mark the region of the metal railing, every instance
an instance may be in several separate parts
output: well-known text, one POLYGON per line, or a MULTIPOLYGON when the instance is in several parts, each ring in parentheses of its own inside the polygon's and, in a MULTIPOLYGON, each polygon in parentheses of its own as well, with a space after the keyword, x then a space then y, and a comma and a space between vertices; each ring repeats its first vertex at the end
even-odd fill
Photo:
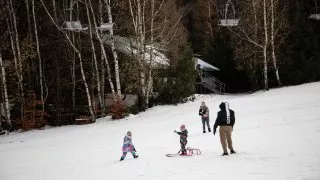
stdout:
POLYGON ((202 84, 205 88, 209 89, 214 92, 220 94, 224 94, 225 92, 226 86, 227 85, 218 79, 214 77, 207 73, 203 73, 202 80, 202 84))

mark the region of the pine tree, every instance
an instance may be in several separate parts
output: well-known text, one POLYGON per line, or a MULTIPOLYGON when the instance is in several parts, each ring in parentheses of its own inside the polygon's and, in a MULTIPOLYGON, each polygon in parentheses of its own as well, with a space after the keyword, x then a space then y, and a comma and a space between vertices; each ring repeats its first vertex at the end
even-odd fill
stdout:
POLYGON ((194 64, 192 57, 193 56, 193 52, 190 45, 186 46, 180 59, 174 71, 169 76, 168 80, 165 84, 161 90, 158 98, 158 102, 161 104, 173 104, 182 103, 188 101, 190 96, 194 94, 195 90, 195 73, 196 75, 194 64))
POLYGON ((176 71, 175 94, 176 93, 178 103, 179 102, 186 102, 191 95, 194 94, 195 90, 195 73, 196 75, 193 59, 193 52, 190 45, 189 45, 185 47, 182 57, 179 61, 176 71))

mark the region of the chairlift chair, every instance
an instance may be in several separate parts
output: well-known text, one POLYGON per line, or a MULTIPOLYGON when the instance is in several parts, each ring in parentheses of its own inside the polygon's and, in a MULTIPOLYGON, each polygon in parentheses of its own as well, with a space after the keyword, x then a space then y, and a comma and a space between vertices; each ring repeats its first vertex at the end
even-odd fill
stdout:
POLYGON ((230 27, 238 26, 240 19, 238 16, 239 13, 236 13, 234 5, 231 0, 228 0, 226 4, 225 3, 225 8, 222 14, 223 14, 223 17, 220 19, 219 20, 218 24, 219 26, 230 27), (232 9, 229 9, 230 8, 232 9))
POLYGON ((320 20, 320 8, 318 8, 316 7, 312 14, 307 18, 315 20, 320 20))
POLYGON ((82 25, 80 21, 65 21, 62 25, 61 29, 65 29, 66 30, 78 32, 83 31, 88 29, 88 26, 86 26, 82 25))
MULTIPOLYGON (((82 25, 80 21, 78 20, 74 21, 71 19, 68 21, 64 21, 61 27, 61 29, 64 29, 65 30, 78 32, 83 31, 88 29, 88 26, 86 25, 82 25)), ((70 7, 64 10, 68 11, 72 11, 74 10, 73 7, 74 6, 76 2, 80 2, 86 4, 82 1, 80 0, 74 0, 76 1, 71 1, 70 7)))
POLYGON ((320 20, 320 13, 318 14, 311 14, 309 17, 309 19, 318 20, 320 20))
POLYGON ((97 27, 98 30, 104 31, 111 30, 112 29, 114 24, 112 23, 101 23, 100 27, 97 27))

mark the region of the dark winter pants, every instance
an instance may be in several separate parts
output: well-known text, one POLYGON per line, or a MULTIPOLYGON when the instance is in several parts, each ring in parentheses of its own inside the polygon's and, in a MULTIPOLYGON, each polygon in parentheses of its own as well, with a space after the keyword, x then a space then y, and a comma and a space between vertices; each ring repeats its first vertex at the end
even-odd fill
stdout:
POLYGON ((209 132, 211 131, 209 123, 209 117, 202 117, 203 131, 205 131, 205 126, 206 124, 209 132))
POLYGON ((181 153, 183 154, 187 154, 186 150, 186 146, 187 142, 180 142, 181 146, 181 153))
POLYGON ((234 150, 232 144, 232 133, 233 129, 232 126, 220 126, 219 132, 220 134, 220 139, 221 143, 224 153, 225 153, 229 152, 227 150, 227 145, 230 150, 234 150))

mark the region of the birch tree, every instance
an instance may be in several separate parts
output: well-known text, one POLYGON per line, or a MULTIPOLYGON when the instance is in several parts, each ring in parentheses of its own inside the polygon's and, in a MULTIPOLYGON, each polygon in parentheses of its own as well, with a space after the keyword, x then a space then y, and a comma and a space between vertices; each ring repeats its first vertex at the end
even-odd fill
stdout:
MULTIPOLYGON (((115 69, 115 75, 116 85, 117 93, 119 100, 121 97, 121 85, 119 71, 118 55, 115 48, 114 32, 113 28, 114 26, 111 27, 109 31, 110 34, 111 48, 113 56, 114 63, 115 69)), ((106 6, 107 7, 108 19, 109 23, 114 24, 112 16, 111 5, 110 0, 105 0, 106 6)))
POLYGON ((279 71, 277 65, 276 57, 275 52, 274 37, 275 39, 274 30, 275 21, 274 12, 274 0, 270 0, 271 4, 271 40, 272 56, 272 61, 274 66, 277 82, 279 87, 280 85, 281 87, 281 83, 279 75, 279 71))
MULTIPOLYGON (((269 89, 268 84, 268 62, 267 51, 269 43, 269 39, 268 35, 269 35, 268 29, 267 8, 266 0, 262 0, 258 1, 254 0, 250 0, 251 2, 251 6, 245 6, 244 13, 243 17, 241 18, 241 22, 239 26, 233 30, 234 29, 228 28, 235 36, 235 40, 234 41, 236 45, 237 56, 248 56, 243 58, 244 62, 239 63, 244 65, 249 64, 249 70, 255 72, 260 66, 258 65, 262 64, 263 79, 264 89, 267 90, 269 89), (255 54, 258 52, 261 52, 262 58, 259 63, 259 56, 255 54), (251 59, 251 56, 255 57, 251 59), (255 33, 250 33, 252 31, 255 33), (247 60, 248 57, 250 60, 247 60)), ((255 76, 255 74, 252 75, 255 76)))
MULTIPOLYGON (((101 95, 103 98, 102 104, 101 105, 103 114, 104 113, 106 112, 105 99, 105 65, 103 53, 101 53, 100 55, 101 59, 101 63, 100 61, 101 67, 101 95)), ((103 4, 102 0, 99 0, 99 23, 101 24, 103 21, 103 4)), ((103 31, 102 30, 99 32, 97 33, 101 33, 98 35, 101 35, 103 31)), ((100 40, 99 43, 101 43, 100 40)))
POLYGON ((8 6, 9 22, 11 25, 12 44, 12 48, 13 54, 16 54, 16 68, 18 77, 20 94, 21 114, 21 119, 24 119, 24 111, 23 113, 24 105, 24 92, 23 75, 22 60, 20 46, 19 35, 18 30, 16 17, 16 13, 15 13, 12 0, 9 0, 8 2, 8 6))
POLYGON ((281 81, 279 73, 278 62, 276 55, 276 48, 280 47, 281 41, 287 34, 286 30, 286 26, 287 22, 285 15, 286 15, 286 1, 283 1, 281 7, 279 4, 279 0, 262 0, 258 1, 254 0, 250 0, 250 7, 245 6, 244 11, 244 15, 241 19, 240 26, 236 29, 239 31, 230 30, 236 35, 235 37, 241 41, 234 40, 236 45, 237 53, 238 57, 241 56, 248 56, 243 58, 245 61, 240 63, 245 64, 249 64, 249 73, 252 81, 258 78, 256 73, 262 65, 263 79, 264 89, 269 90, 268 73, 271 69, 267 66, 272 63, 275 74, 277 81, 278 86, 281 86, 281 81), (249 46, 248 43, 254 46, 254 47, 249 46), (252 31, 255 33, 250 33, 252 31))
POLYGON ((105 63, 107 68, 107 72, 108 78, 107 76, 110 86, 111 90, 114 100, 116 100, 117 99, 115 90, 114 85, 112 81, 112 76, 109 62, 108 61, 106 50, 105 50, 103 42, 101 37, 98 31, 97 27, 97 22, 93 8, 91 1, 89 0, 89 4, 93 20, 93 21, 96 37, 98 39, 100 46, 102 52, 103 58, 105 61, 105 63))
POLYGON ((94 70, 96 74, 97 91, 98 91, 99 104, 101 107, 102 101, 101 90, 100 75, 98 67, 98 63, 97 58, 95 46, 93 40, 92 25, 91 20, 90 13, 88 5, 88 0, 87 0, 86 7, 86 11, 88 20, 89 28, 89 33, 90 41, 93 57, 94 70))
MULTIPOLYGON (((42 60, 41 58, 40 47, 38 34, 37 19, 36 21, 35 5, 34 0, 32 0, 32 13, 34 26, 34 30, 36 43, 37 54, 39 62, 39 68, 40 80, 39 78, 40 84, 40 94, 42 106, 42 110, 44 113, 44 104, 45 102, 44 97, 44 93, 43 76, 42 60)), ((42 119, 42 115, 43 115, 42 113, 41 117, 42 119)))
POLYGON ((267 17, 267 13, 266 0, 263 0, 263 13, 264 29, 264 34, 265 40, 263 46, 263 52, 264 62, 263 60, 264 68, 264 86, 265 90, 269 90, 268 81, 268 72, 267 55, 267 48, 269 40, 268 37, 268 32, 267 17))
POLYGON ((30 15, 29 0, 24 0, 25 2, 27 15, 28 29, 28 34, 30 37, 31 40, 32 38, 32 32, 31 28, 32 30, 31 26, 30 15))
POLYGON ((10 110, 8 94, 6 79, 6 76, 5 67, 4 67, 1 53, 0 51, 0 63, 1 73, 3 89, 4 94, 5 108, 5 112, 7 124, 8 124, 10 128, 11 124, 10 110))
POLYGON ((155 41, 159 44, 168 45, 174 38, 178 36, 179 26, 181 22, 183 15, 177 8, 175 2, 168 0, 153 0, 149 1, 145 0, 127 0, 127 4, 129 7, 129 11, 130 19, 132 27, 129 28, 134 35, 132 53, 139 67, 140 97, 141 97, 142 105, 141 109, 146 109, 148 106, 153 87, 153 75, 152 71, 154 64, 154 57, 155 41), (174 10, 174 13, 168 10, 174 10))
POLYGON ((145 70, 144 59, 145 54, 143 46, 144 43, 145 45, 145 35, 143 32, 143 24, 142 20, 143 20, 142 16, 143 16, 142 12, 144 12, 142 9, 143 7, 140 0, 128 0, 129 4, 129 8, 131 16, 131 19, 133 26, 135 37, 135 42, 137 50, 136 57, 139 67, 140 89, 140 93, 142 100, 142 104, 144 104, 142 108, 142 109, 146 109, 145 104, 146 99, 145 94, 146 96, 145 77, 145 70), (133 2, 137 6, 133 7, 133 2))
POLYGON ((87 97, 88 107, 89 112, 91 117, 94 119, 95 119, 95 115, 94 114, 92 105, 90 92, 89 89, 86 78, 83 66, 82 57, 81 53, 73 43, 70 38, 68 34, 60 28, 48 10, 46 6, 43 1, 44 0, 40 0, 41 3, 50 19, 54 25, 58 30, 63 33, 67 41, 77 55, 79 60, 80 67, 82 78, 85 88, 87 97))
POLYGON ((287 18, 287 2, 286 0, 281 3, 285 4, 281 6, 279 0, 270 0, 271 6, 270 4, 271 10, 271 30, 270 28, 271 44, 272 62, 274 69, 276 78, 278 86, 282 86, 281 78, 280 77, 279 72, 278 61, 276 53, 277 44, 279 48, 279 44, 280 45, 282 40, 280 39, 285 39, 283 38, 287 37, 288 32, 287 23, 288 25, 287 18))

